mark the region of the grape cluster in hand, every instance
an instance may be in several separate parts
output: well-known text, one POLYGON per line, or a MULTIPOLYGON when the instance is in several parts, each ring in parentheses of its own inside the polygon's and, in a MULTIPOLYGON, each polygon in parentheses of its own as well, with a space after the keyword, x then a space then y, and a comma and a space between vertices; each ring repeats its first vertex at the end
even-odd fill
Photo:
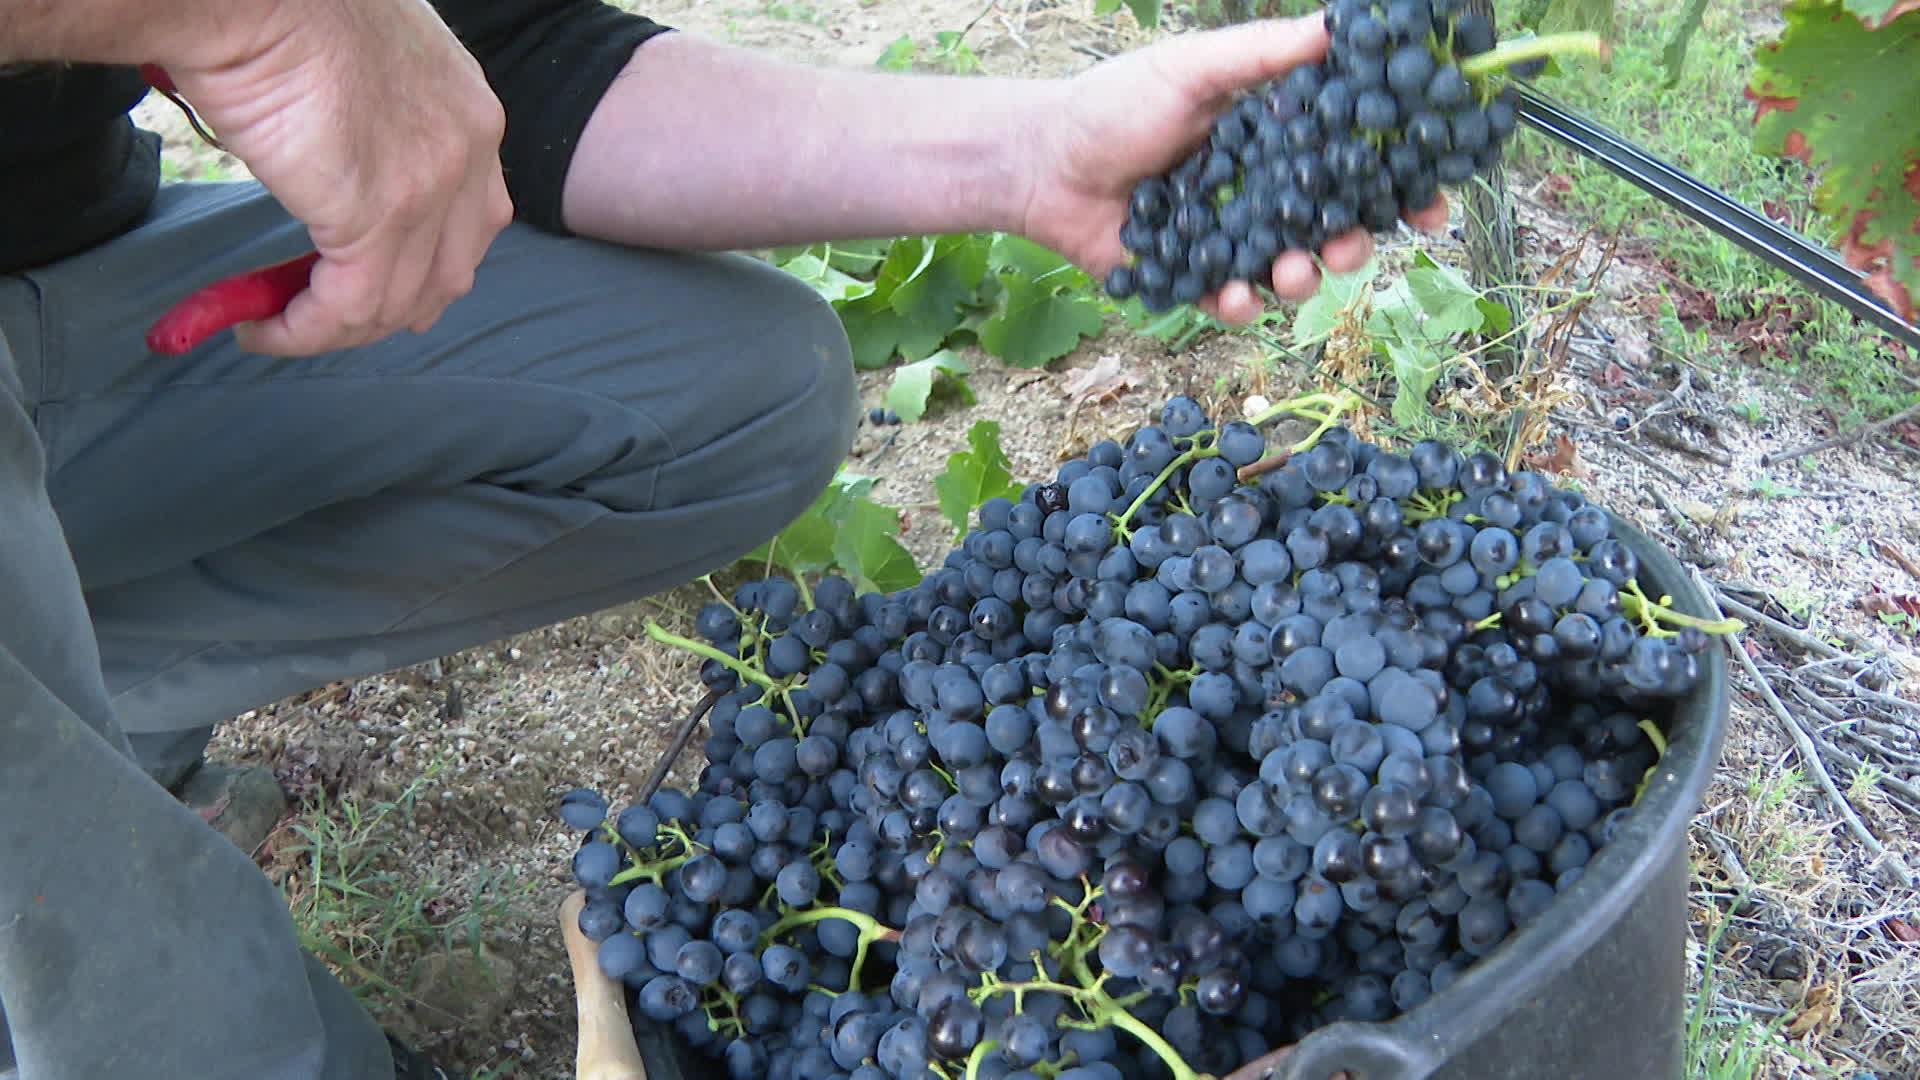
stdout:
POLYGON ((1464 0, 1334 0, 1324 11, 1331 42, 1324 61, 1303 66, 1254 93, 1244 95, 1216 121, 1207 141, 1166 174, 1136 184, 1120 239, 1133 258, 1107 275, 1104 288, 1117 299, 1138 296, 1150 312, 1194 302, 1232 280, 1268 287, 1275 259, 1285 251, 1316 251, 1327 241, 1358 228, 1379 234, 1394 229, 1402 216, 1427 209, 1445 186, 1460 185, 1493 166, 1518 125, 1514 92, 1463 73, 1459 62, 1493 49, 1496 31, 1484 15, 1466 12, 1464 0))
POLYGON ((1191 398, 1177 397, 1124 442, 1102 441, 1017 498, 987 501, 961 544, 916 587, 880 595, 828 575, 810 597, 782 577, 748 582, 696 616, 702 682, 717 692, 695 791, 666 790, 617 814, 592 790, 568 793, 559 814, 584 837, 571 869, 589 898, 580 920, 605 973, 629 986, 635 1024, 665 1026, 736 1080, 1119 1079, 1220 1075, 1335 1020, 1380 1021, 1419 1005, 1548 909, 1627 822, 1675 700, 1694 691, 1711 626, 1675 614, 1640 592, 1637 559, 1599 507, 1494 457, 1427 440, 1399 453, 1361 441, 1329 415, 1317 440, 1275 467, 1264 430, 1247 422, 1214 423, 1191 398))

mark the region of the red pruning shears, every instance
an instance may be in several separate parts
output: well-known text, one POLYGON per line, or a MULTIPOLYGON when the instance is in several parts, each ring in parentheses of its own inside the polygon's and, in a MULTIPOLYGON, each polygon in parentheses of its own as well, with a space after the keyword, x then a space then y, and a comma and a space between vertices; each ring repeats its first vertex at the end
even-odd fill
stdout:
MULTIPOLYGON (((145 338, 150 350, 174 357, 191 351, 213 336, 237 324, 265 319, 283 312, 292 298, 308 286, 311 270, 319 257, 318 252, 309 252, 291 260, 224 279, 196 291, 169 310, 150 327, 145 338)), ((140 65, 140 72, 151 86, 174 101, 186 114, 195 131, 210 144, 221 149, 219 141, 203 127, 194 111, 179 95, 167 71, 155 64, 140 65)))

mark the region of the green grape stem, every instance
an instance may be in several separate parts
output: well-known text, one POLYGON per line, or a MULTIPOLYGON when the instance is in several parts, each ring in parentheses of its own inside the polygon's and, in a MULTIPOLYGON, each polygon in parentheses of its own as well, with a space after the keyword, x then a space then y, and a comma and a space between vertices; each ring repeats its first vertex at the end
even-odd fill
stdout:
POLYGON ((745 681, 751 682, 771 691, 777 688, 774 680, 763 672, 756 670, 739 659, 728 655, 709 645, 673 633, 667 630, 651 617, 644 624, 648 637, 662 644, 719 662, 745 681))
POLYGON ((1213 430, 1207 429, 1195 435, 1193 447, 1181 452, 1158 473, 1153 480, 1114 521, 1114 529, 1117 536, 1124 540, 1130 536, 1129 524, 1135 515, 1157 491, 1163 487, 1175 472, 1197 460, 1218 455, 1218 449, 1212 440, 1213 430))
POLYGON ((1664 735, 1654 721, 1649 718, 1643 718, 1635 725, 1645 733, 1656 749, 1657 756, 1655 762, 1646 769, 1636 787, 1631 804, 1637 806, 1661 765, 1662 761, 1667 754, 1668 744, 1664 735))
POLYGON ((1031 991, 1058 994, 1073 1002, 1088 1018, 1081 1023, 1063 1017, 1059 1022, 1064 1026, 1091 1029, 1109 1026, 1128 1032, 1155 1053, 1163 1062, 1174 1080, 1212 1080, 1209 1076, 1194 1070, 1160 1034, 1131 1014, 1104 990, 1105 974, 1089 986, 1077 986, 1046 976, 1043 970, 1037 978, 1015 982, 1001 980, 990 973, 982 974, 982 985, 967 991, 977 1005, 996 994, 1015 994, 1017 1011, 1024 993, 1031 991))
POLYGON ((761 934, 760 945, 761 950, 774 943, 779 934, 798 927, 830 919, 839 919, 854 925, 859 931, 858 943, 850 966, 848 992, 858 992, 864 962, 870 945, 876 941, 900 941, 901 932, 885 926, 868 914, 843 907, 828 906, 788 912, 761 934))
POLYGON ((1465 498, 1464 492, 1457 489, 1432 489, 1413 493, 1405 500, 1410 509, 1403 511, 1403 518, 1406 522, 1416 524, 1432 519, 1446 516, 1451 505, 1465 498))
POLYGON ((953 774, 935 762, 927 761, 927 767, 933 772, 952 790, 957 792, 959 788, 957 781, 953 774))
POLYGON ((1746 628, 1744 623, 1731 617, 1714 620, 1709 620, 1687 615, 1671 609, 1672 597, 1665 594, 1657 601, 1647 597, 1637 580, 1633 578, 1618 592, 1623 612, 1641 622, 1646 635, 1650 637, 1663 637, 1676 636, 1678 631, 1666 627, 1697 628, 1710 635, 1737 635, 1746 628))
POLYGON ((1590 32, 1566 32, 1526 38, 1514 38, 1499 44, 1492 50, 1471 57, 1459 64, 1460 72, 1470 79, 1477 79, 1500 71, 1519 63, 1576 54, 1594 56, 1604 61, 1611 58, 1611 47, 1599 34, 1590 32))
POLYGON ((987 1054, 1000 1045, 998 1040, 987 1039, 977 1043, 968 1057, 966 1065, 965 1080, 977 1080, 979 1068, 984 1062, 987 1054))
POLYGON ((714 986, 708 992, 710 996, 703 1004, 703 1011, 707 1014, 709 1030, 738 1037, 746 1034, 744 1024, 741 1019, 737 995, 720 986, 714 986), (716 1009, 722 1011, 724 1016, 715 1016, 716 1009))
POLYGON ((836 893, 845 887, 840 876, 831 850, 832 842, 831 830, 827 830, 823 841, 809 852, 809 858, 819 875, 832 886, 836 893))
POLYGON ((790 727, 796 740, 806 737, 806 725, 802 718, 799 710, 793 701, 790 687, 782 684, 775 687, 775 692, 782 703, 785 707, 790 727))
POLYGON ((1331 393, 1321 392, 1300 396, 1272 404, 1246 421, 1254 427, 1260 427, 1282 416, 1300 416, 1319 421, 1322 428, 1290 449, 1296 454, 1310 448, 1319 435, 1330 429, 1345 412, 1361 403, 1357 395, 1350 393, 1331 393), (1314 411, 1317 405, 1326 411, 1314 411))
POLYGON ((1650 719, 1642 719, 1637 725, 1648 737, 1655 747, 1658 755, 1664 757, 1667 752, 1668 744, 1663 734, 1655 723, 1650 719))
MULTIPOLYGON (((1319 421, 1319 427, 1286 451, 1289 455, 1305 452, 1350 409, 1361 404, 1361 399, 1355 394, 1314 393, 1275 403, 1247 421, 1256 428, 1282 415, 1296 415, 1319 421), (1325 412, 1315 411, 1314 406, 1324 407, 1325 412)), ((1130 523, 1139 510, 1167 483, 1178 470, 1200 459, 1218 456, 1217 429, 1208 428, 1194 434, 1192 446, 1175 457, 1114 521, 1115 535, 1123 541, 1130 537, 1130 523)))
POLYGON ((734 614, 737 619, 743 617, 743 613, 724 592, 722 592, 714 581, 712 574, 708 573, 701 576, 698 580, 707 586, 721 604, 734 614))
MULTIPOLYGON (((609 882, 610 886, 624 884, 631 881, 644 880, 659 884, 666 874, 706 851, 705 847, 697 842, 676 822, 668 821, 660 825, 658 834, 678 843, 679 852, 670 856, 660 852, 651 858, 642 859, 643 851, 633 851, 634 865, 614 876, 609 882)), ((655 848, 647 848, 646 852, 654 852, 655 848)))
POLYGON ((1154 671, 1149 680, 1149 692, 1147 705, 1138 719, 1149 727, 1164 708, 1174 688, 1189 684, 1198 673, 1197 665, 1188 669, 1172 670, 1156 662, 1154 671))
POLYGON ((1030 991, 1059 994, 1073 1003, 1083 1015, 1082 1021, 1062 1016, 1057 1022, 1060 1026, 1093 1029, 1112 1026, 1131 1034, 1163 1061, 1174 1080, 1212 1080, 1209 1076, 1195 1071, 1161 1035, 1129 1012, 1127 1007, 1141 999, 1139 994, 1117 1001, 1105 989, 1109 974, 1094 974, 1088 962, 1108 928, 1088 918, 1088 911, 1104 891, 1082 874, 1083 897, 1077 904, 1056 896, 1052 902, 1069 913, 1074 923, 1065 939, 1049 947, 1059 962, 1059 978, 1047 971, 1046 958, 1037 950, 1031 955, 1036 977, 1018 981, 1001 980, 993 971, 981 974, 979 985, 966 991, 976 1005, 998 994, 1013 994, 1015 1012, 1022 1011, 1024 994, 1030 991))

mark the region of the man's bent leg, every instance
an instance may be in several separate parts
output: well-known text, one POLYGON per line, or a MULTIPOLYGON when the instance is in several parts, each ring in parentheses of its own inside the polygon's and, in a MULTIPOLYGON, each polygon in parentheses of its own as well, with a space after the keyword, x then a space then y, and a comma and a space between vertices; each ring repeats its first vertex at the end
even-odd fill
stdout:
POLYGON ((857 413, 850 354, 836 314, 809 287, 749 257, 648 252, 509 227, 481 265, 475 287, 432 331, 326 357, 284 360, 241 354, 228 337, 184 359, 147 357, 138 336, 164 305, 201 281, 290 256, 305 243, 303 233, 256 187, 170 189, 151 224, 77 263, 37 274, 61 348, 50 369, 45 429, 52 444, 54 500, 68 526, 99 631, 110 685, 130 735, 158 753, 196 753, 210 723, 300 690, 418 662, 677 586, 752 549, 806 508, 846 455, 857 413))
POLYGON ((392 1076, 391 1053, 363 1011, 343 1009, 338 985, 314 988, 283 899, 250 860, 149 780, 134 763, 118 728, 101 674, 77 573, 45 488, 45 463, 22 370, 37 384, 42 370, 32 292, 18 279, 0 277, 0 522, 5 522, 0 575, 0 1074, 82 1080, 128 1077, 191 1080, 362 1080, 392 1076))

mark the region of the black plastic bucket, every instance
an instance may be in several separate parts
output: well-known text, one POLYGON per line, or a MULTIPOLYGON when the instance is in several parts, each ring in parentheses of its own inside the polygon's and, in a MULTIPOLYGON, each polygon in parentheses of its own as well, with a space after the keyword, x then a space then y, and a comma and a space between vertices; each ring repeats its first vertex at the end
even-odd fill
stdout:
MULTIPOLYGON (((1531 925, 1509 937, 1447 988, 1391 1022, 1330 1024, 1280 1053, 1237 1071, 1230 1080, 1325 1080, 1344 1071, 1349 1080, 1673 1080, 1683 1077, 1686 974, 1687 832, 1720 757, 1728 710, 1727 657, 1717 646, 1702 652, 1702 682, 1661 727, 1669 746, 1622 832, 1594 857, 1582 877, 1531 925)), ((1649 596, 1671 595, 1673 609, 1700 618, 1718 617, 1669 551, 1614 516, 1615 534, 1638 556, 1640 584, 1649 596)))

